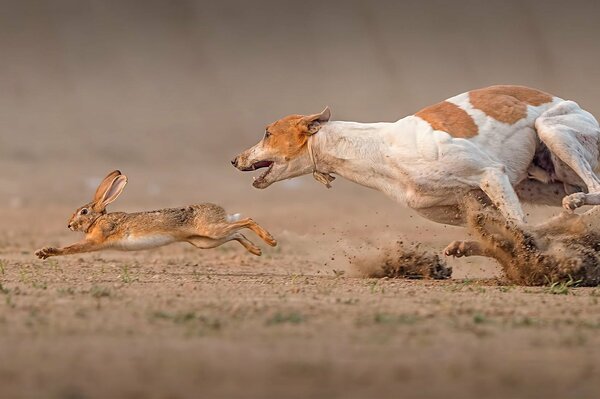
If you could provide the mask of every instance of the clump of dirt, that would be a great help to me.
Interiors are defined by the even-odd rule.
[[[402,241],[396,241],[392,246],[381,248],[373,248],[355,256],[348,256],[349,261],[355,272],[364,277],[383,278],[383,277],[396,278],[421,279],[446,279],[451,277],[452,272],[452,268],[446,265],[445,261],[438,255],[434,253],[420,249],[418,245],[411,244],[407,244]]]
[[[506,219],[493,207],[486,207],[473,198],[467,201],[467,218],[470,231],[478,238],[484,249],[485,255],[494,258],[501,264],[508,280],[518,285],[542,285],[568,281],[574,284],[584,286],[596,286],[600,284],[600,206],[582,214],[564,213],[539,226],[524,228]]]

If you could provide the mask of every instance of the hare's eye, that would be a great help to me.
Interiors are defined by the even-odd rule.
[[[265,132],[265,136],[263,137],[268,138],[272,135],[271,134],[267,129]]]
[[[84,208],[84,210],[83,208],[80,212],[81,215],[86,215],[88,212],[88,210]]]

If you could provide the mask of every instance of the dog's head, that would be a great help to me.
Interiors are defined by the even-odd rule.
[[[326,108],[320,113],[306,116],[302,115],[289,115],[267,126],[264,136],[260,142],[238,155],[232,160],[232,164],[241,171],[252,171],[263,168],[268,168],[260,176],[254,179],[253,186],[262,189],[277,181],[288,179],[309,173],[314,169],[309,156],[307,145],[309,137],[318,132],[322,125],[330,119],[330,108]]]

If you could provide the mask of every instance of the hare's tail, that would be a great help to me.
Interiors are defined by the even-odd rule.
[[[227,221],[230,223],[236,222],[240,220],[242,215],[240,213],[236,213],[234,214],[228,214],[227,217]]]

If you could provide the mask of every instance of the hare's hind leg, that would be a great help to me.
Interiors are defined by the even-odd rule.
[[[221,237],[226,237],[235,232],[243,228],[247,228],[251,230],[270,246],[276,246],[277,242],[268,231],[267,231],[250,218],[246,218],[241,220],[225,224],[219,224],[215,226],[199,226],[197,235],[208,236],[217,239]]]
[[[237,233],[232,234],[233,239],[237,241],[241,244],[246,248],[246,250],[255,255],[260,256],[261,256],[262,252],[260,248],[255,245],[241,233],[237,232]]]
[[[231,228],[236,229],[236,230],[242,228],[247,228],[251,230],[270,246],[276,246],[277,242],[269,232],[263,228],[252,219],[251,218],[247,218],[230,224]]]
[[[249,240],[245,236],[238,232],[219,238],[213,238],[201,236],[192,237],[187,240],[189,243],[201,249],[205,249],[214,248],[234,240],[239,242],[250,252],[255,255],[260,256],[262,253],[261,249],[256,246]]]

